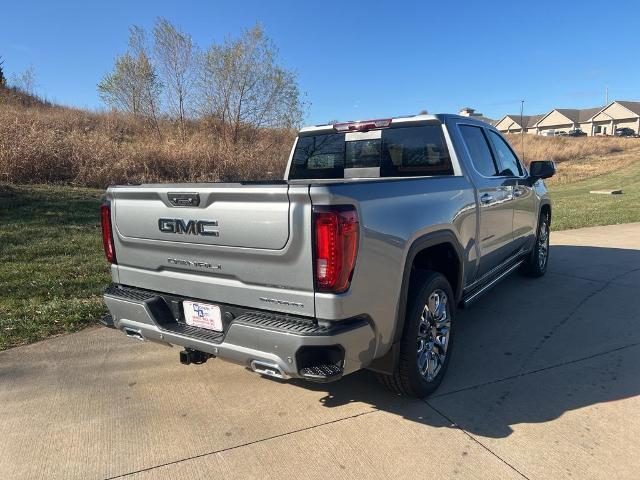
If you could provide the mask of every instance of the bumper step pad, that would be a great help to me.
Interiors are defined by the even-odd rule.
[[[311,336],[316,335],[326,335],[330,334],[336,330],[325,326],[319,325],[311,320],[289,317],[277,314],[257,312],[249,312],[239,316],[233,321],[237,323],[249,325],[265,329],[280,331],[284,331],[288,333]]]
[[[337,380],[341,378],[343,373],[343,367],[333,364],[324,364],[322,365],[316,365],[303,368],[300,371],[301,377],[307,380],[317,382],[329,382]]]

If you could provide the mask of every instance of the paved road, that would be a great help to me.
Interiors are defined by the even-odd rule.
[[[381,390],[370,372],[360,372],[327,387],[261,378],[237,366],[218,361],[188,367],[178,364],[178,350],[129,340],[114,330],[96,328],[0,353],[0,479],[99,479],[310,478],[521,478],[638,479],[640,471],[640,223],[553,233],[550,272],[541,280],[512,276],[460,316],[456,349],[448,375],[437,394],[426,402],[396,397]]]

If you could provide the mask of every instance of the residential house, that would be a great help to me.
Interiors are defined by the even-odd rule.
[[[536,133],[544,135],[547,132],[567,132],[570,130],[581,129],[589,135],[590,129],[590,121],[592,117],[600,111],[603,107],[596,107],[584,109],[554,109],[540,118],[536,125]]]
[[[583,129],[590,135],[610,135],[614,133],[615,129],[627,127],[633,129],[636,134],[640,133],[640,102],[624,101],[613,101],[593,115],[590,122],[589,130]]]
[[[640,133],[640,102],[626,101],[614,101],[603,107],[597,107],[582,109],[554,109],[546,114],[525,116],[515,115],[507,115],[495,124],[496,128],[505,133],[520,133],[523,128],[526,133],[545,135],[561,131],[565,132],[576,129],[580,129],[590,136],[595,135],[612,135],[616,129],[625,127],[633,129],[636,134]]]
[[[520,133],[524,127],[525,133],[537,133],[536,128],[537,122],[545,115],[525,115],[521,116],[516,114],[517,115],[505,115],[502,119],[495,123],[497,129],[505,133]]]

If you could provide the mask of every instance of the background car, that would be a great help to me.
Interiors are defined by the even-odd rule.
[[[574,129],[567,132],[567,136],[574,137],[578,137],[587,136],[587,134],[583,131],[580,129]]]
[[[555,131],[554,134],[554,136],[566,136],[568,135],[566,131]]]
[[[624,127],[623,128],[619,128],[615,129],[614,134],[614,136],[623,137],[636,137],[636,133],[632,128]]]

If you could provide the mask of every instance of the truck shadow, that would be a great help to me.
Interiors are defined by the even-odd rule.
[[[549,422],[570,411],[636,396],[640,391],[637,368],[640,363],[640,307],[640,250],[572,246],[552,246],[549,272],[544,278],[532,279],[513,274],[469,308],[458,312],[455,346],[447,375],[437,392],[425,401],[399,397],[385,391],[371,371],[360,371],[332,384],[319,385],[297,382],[300,387],[327,393],[320,401],[328,409],[354,402],[362,402],[380,410],[435,427],[456,426],[480,436],[499,438],[511,435],[516,424]]]

